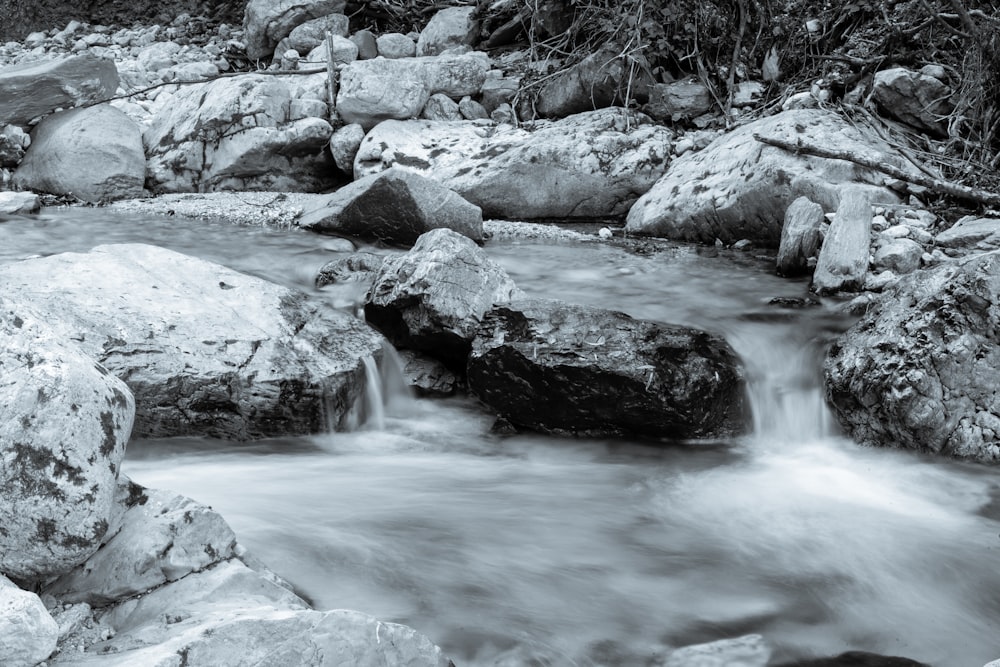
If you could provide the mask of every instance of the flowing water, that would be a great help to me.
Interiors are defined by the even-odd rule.
[[[527,293],[624,310],[634,316],[703,327],[724,333],[747,363],[756,432],[731,441],[671,444],[490,435],[491,416],[472,400],[400,400],[399,390],[380,383],[386,395],[367,408],[368,424],[352,432],[239,444],[200,439],[131,442],[124,471],[143,485],[172,489],[211,505],[227,518],[240,540],[320,608],[352,608],[413,626],[442,646],[458,665],[649,665],[673,647],[757,632],[775,647],[774,662],[860,650],[906,656],[943,667],[979,667],[1000,654],[1000,497],[995,470],[894,451],[859,448],[835,433],[819,389],[818,366],[824,341],[844,324],[822,307],[795,310],[766,305],[773,296],[804,296],[805,285],[770,276],[767,264],[751,257],[680,246],[643,256],[604,245],[491,244],[487,248]],[[320,264],[339,255],[323,249],[323,238],[295,231],[276,231],[162,218],[116,217],[99,210],[76,209],[0,223],[0,262],[115,242],[152,242],[307,290]],[[321,291],[317,297],[344,302],[344,295]],[[369,375],[393,375],[372,365]]]

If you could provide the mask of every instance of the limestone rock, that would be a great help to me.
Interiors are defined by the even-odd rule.
[[[13,125],[7,125],[5,126],[0,126],[0,168],[9,167],[16,167],[23,158],[26,150],[29,146],[31,141],[30,135],[23,131],[19,126]]]
[[[879,107],[893,117],[913,127],[942,136],[947,134],[946,118],[952,110],[951,98],[951,89],[935,77],[900,67],[876,72],[873,82],[872,93]]]
[[[34,213],[40,209],[40,199],[36,194],[28,192],[22,192],[2,191],[0,194],[0,215],[20,215]]]
[[[559,118],[585,111],[604,108],[616,103],[623,105],[630,70],[629,63],[621,54],[621,49],[612,44],[603,47],[576,65],[546,81],[539,90],[532,109],[543,117]],[[633,96],[647,96],[649,82],[641,75],[631,91]],[[523,117],[530,117],[531,107],[519,109]]]
[[[321,267],[316,279],[316,287],[322,287],[333,284],[356,282],[365,282],[372,283],[384,260],[383,256],[375,253],[367,252],[356,252],[346,257],[329,262]]]
[[[753,133],[794,141],[801,135],[812,143],[860,152],[904,169],[915,169],[877,137],[866,135],[832,112],[820,109],[789,110],[755,121],[721,136],[701,151],[687,153],[672,162],[668,171],[629,211],[626,229],[630,233],[712,244],[717,238],[728,244],[744,238],[758,242],[774,244],[779,240],[785,211],[795,198],[805,196],[828,210],[836,210],[843,185],[859,184],[870,189],[873,202],[895,203],[898,197],[882,185],[883,175],[848,162],[797,154],[757,142]]]
[[[33,130],[33,142],[14,175],[15,185],[22,188],[62,195],[69,194],[88,202],[134,198],[142,196],[146,165],[141,132],[137,124],[121,111],[107,104],[69,110],[48,116]]]
[[[518,293],[516,286],[504,270],[469,239],[450,230],[438,229],[423,234],[407,254],[385,259],[369,292],[365,306],[366,319],[382,331],[398,347],[425,350],[434,357],[462,366],[483,314],[496,303],[506,302]]]
[[[483,105],[467,96],[460,100],[458,107],[462,117],[467,120],[489,119],[489,114]]]
[[[1000,406],[996,391],[996,372],[1000,359],[1000,253],[992,252],[965,258],[906,276],[885,291],[860,320],[829,348],[824,367],[827,398],[846,431],[862,444],[896,447],[996,463],[1000,461]]]
[[[5,296],[0,299],[0,328],[4,342],[0,354],[0,446],[4,463],[0,471],[0,572],[23,581],[37,580],[66,572],[97,551],[107,530],[118,471],[133,424],[135,404],[127,387],[82,351],[59,329],[50,325],[50,313],[30,307],[31,298],[14,283],[6,283]],[[34,280],[48,281],[49,275]]]
[[[533,128],[507,126],[489,127],[475,122],[385,121],[366,135],[355,161],[355,176],[362,176],[396,166],[419,173],[441,183],[483,209],[484,217],[507,219],[607,217],[624,214],[639,195],[645,192],[666,170],[673,133],[642,115],[613,108],[575,115],[559,121],[538,121]]]
[[[334,65],[343,65],[357,60],[359,56],[359,50],[357,44],[350,39],[334,35],[330,41],[329,49],[325,44],[318,47],[316,50],[320,51],[321,58],[324,62],[329,60],[331,56]],[[314,60],[315,49],[309,56],[309,60]]]
[[[409,37],[400,33],[388,33],[380,36],[376,39],[376,43],[379,55],[388,59],[409,58],[416,56],[416,43]]]
[[[713,107],[713,99],[708,88],[697,79],[693,78],[664,84],[655,84],[649,87],[649,102],[642,108],[646,113],[655,119],[672,121],[689,120],[708,112]]]
[[[340,128],[331,135],[329,146],[333,159],[338,169],[349,175],[353,175],[354,161],[365,135],[363,127],[359,124],[353,123]]]
[[[148,184],[155,192],[204,192],[220,190],[320,191],[332,186],[332,159],[326,149],[333,129],[325,120],[313,116],[293,120],[296,95],[288,82],[279,77],[248,74],[184,87],[176,93],[170,104],[157,113],[143,136],[148,158]]]
[[[691,328],[633,319],[623,313],[553,301],[524,299],[498,305],[484,315],[474,340],[467,370],[470,391],[514,425],[544,432],[590,435],[640,435],[658,438],[681,439],[730,435],[745,430],[743,369],[736,355],[722,337]]]
[[[807,260],[814,255],[821,242],[821,228],[824,221],[824,213],[822,207],[805,197],[798,197],[786,210],[777,259],[777,274],[785,276],[793,276],[807,273],[809,269]]]
[[[434,121],[451,121],[463,119],[459,106],[456,102],[446,95],[438,93],[430,96],[421,113],[421,118]]]
[[[271,56],[277,44],[291,33],[294,28],[310,20],[334,14],[342,14],[346,4],[344,0],[250,0],[246,5],[243,26],[244,38],[247,56],[254,60]]]
[[[416,47],[416,55],[421,56],[432,56],[437,55],[449,48],[466,45],[473,45],[478,32],[479,23],[475,18],[476,7],[472,6],[463,7],[448,7],[437,12],[431,19],[420,35]]]
[[[298,222],[301,227],[319,232],[340,234],[378,240],[392,244],[413,245],[420,235],[432,229],[447,228],[477,241],[483,239],[481,210],[452,191],[429,179],[401,169],[391,169],[384,172],[361,178],[322,199],[316,207],[304,211]]]
[[[870,243],[871,221],[873,216],[869,190],[848,187],[844,192],[832,223],[821,248],[813,278],[813,288],[817,293],[824,294],[845,291],[858,291],[863,287],[868,268]]]
[[[938,234],[935,239],[936,244],[947,248],[960,249],[991,250],[1000,249],[1000,218],[979,218],[972,216],[966,216],[958,221],[950,228]]]
[[[899,275],[910,273],[919,268],[924,250],[920,244],[913,240],[906,238],[893,239],[881,244],[874,255],[873,268],[878,271],[889,270]]]
[[[55,60],[49,60],[0,68],[0,124],[27,125],[30,120],[50,113],[59,108],[67,108],[108,99],[114,96],[119,83],[117,69],[113,61],[87,54]]]
[[[349,18],[343,14],[333,13],[306,21],[296,26],[275,48],[274,53],[283,53],[288,49],[294,49],[301,54],[305,54],[322,45],[328,33],[345,39],[349,33]]]
[[[33,667],[46,660],[56,648],[59,631],[58,625],[48,612],[38,595],[19,588],[5,577],[0,574],[0,651],[5,667]]]
[[[135,434],[141,438],[194,434],[237,440],[319,431],[338,426],[363,390],[363,357],[381,354],[382,338],[364,323],[340,311],[322,308],[302,294],[209,262],[153,246],[124,244],[99,246],[87,254],[68,253],[20,262],[0,269],[0,279],[25,302],[30,302],[66,340],[72,339],[128,384],[137,399]]]

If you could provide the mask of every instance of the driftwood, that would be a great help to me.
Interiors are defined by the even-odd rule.
[[[889,163],[849,151],[810,144],[800,139],[794,142],[772,137],[767,137],[754,133],[754,138],[760,142],[794,152],[820,157],[850,161],[861,166],[876,170],[898,179],[919,185],[935,191],[965,200],[970,200],[994,208],[1000,208],[1000,194],[966,186],[920,174],[908,172]]]

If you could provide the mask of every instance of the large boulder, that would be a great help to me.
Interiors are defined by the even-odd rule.
[[[30,303],[67,339],[72,339],[128,384],[137,400],[135,433],[142,438],[194,434],[240,440],[319,431],[338,426],[363,390],[363,358],[380,355],[383,338],[358,319],[310,301],[306,295],[208,262],[153,246],[127,244],[99,246],[88,253],[66,253],[12,264],[0,269],[0,279],[20,302]]]
[[[476,17],[476,6],[466,6],[464,7],[450,7],[442,9],[434,15],[420,34],[416,47],[416,55],[421,56],[435,56],[450,48],[473,45],[478,34],[479,23]]]
[[[579,114],[559,121],[538,121],[533,127],[491,126],[471,121],[385,121],[368,133],[357,154],[354,167],[357,178],[397,166],[434,179],[483,209],[483,216],[510,219],[555,218],[599,218],[622,215],[666,171],[673,133],[642,115],[617,109],[607,109]]]
[[[432,229],[447,228],[477,241],[483,240],[482,213],[480,209],[436,182],[411,172],[396,168],[362,178],[323,198],[315,208],[305,210],[297,222],[301,227],[319,232],[339,234],[377,240],[392,244],[412,246],[423,233]]]
[[[51,314],[30,308],[16,285],[6,283],[0,301],[0,330],[4,342],[0,352],[0,480],[0,572],[21,581],[39,580],[66,572],[97,551],[108,528],[118,471],[133,424],[134,402],[128,387],[80,350],[62,330],[47,325]]]
[[[386,259],[380,267],[366,300],[365,309],[366,319],[385,333],[394,344],[400,347],[424,350],[435,356],[455,365],[463,365],[482,315],[495,304],[507,301],[519,293],[512,279],[471,240],[448,229],[437,229],[423,234],[408,253]]]
[[[639,435],[657,438],[681,439],[726,436],[743,431],[747,425],[744,403],[744,378],[741,363],[729,345],[720,336],[687,327],[637,320],[623,313],[550,300],[524,299],[498,305],[485,314],[474,341],[467,368],[469,389],[514,425],[544,432],[590,435]]]
[[[297,97],[293,84],[281,77],[247,74],[184,87],[153,118],[143,137],[148,159],[147,176],[148,186],[156,192],[203,192],[221,190],[248,190],[318,192],[333,186],[334,165],[326,146],[334,130],[323,118],[296,113],[309,102],[326,110],[321,100]]]
[[[32,132],[32,142],[14,177],[14,184],[21,188],[63,195],[69,194],[88,202],[134,198],[142,196],[146,165],[141,129],[125,113],[107,104],[59,112],[44,119]]]
[[[51,617],[37,594],[21,589],[0,574],[0,651],[5,667],[34,667],[48,658],[56,648],[59,631],[56,621]]]
[[[834,112],[818,109],[800,109],[788,111],[750,123],[721,136],[701,151],[687,153],[672,162],[666,174],[629,210],[626,229],[630,233],[706,243],[720,239],[728,244],[743,239],[778,245],[785,211],[795,198],[805,196],[830,212],[838,207],[842,186],[857,184],[870,189],[873,202],[898,202],[897,196],[883,185],[884,175],[849,162],[798,154],[758,142],[754,133],[793,142],[802,137],[814,144],[861,153],[905,169],[914,169],[881,139],[850,124]]]
[[[953,109],[951,101],[952,92],[949,86],[933,76],[900,67],[878,71],[873,78],[872,94],[879,107],[889,115],[915,128],[940,136],[947,136],[947,119]]]
[[[847,432],[863,444],[904,448],[990,462],[1000,462],[1000,404],[996,391],[996,371],[1000,363],[1000,252],[991,252],[943,264],[935,269],[913,273],[885,292],[877,303],[829,349],[824,366],[827,398]]]
[[[346,4],[345,0],[250,0],[246,5],[244,16],[243,29],[247,55],[252,59],[262,59],[272,55],[277,44],[291,33],[294,28],[308,21],[332,14],[342,14]]]
[[[0,68],[0,124],[27,125],[30,120],[58,110],[109,99],[114,96],[120,82],[114,61],[87,54],[55,60],[50,60]]]

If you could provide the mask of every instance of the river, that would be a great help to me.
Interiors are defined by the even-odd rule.
[[[837,434],[821,396],[818,370],[823,343],[845,324],[825,306],[795,309],[767,305],[772,297],[803,297],[806,284],[777,278],[754,255],[677,245],[640,254],[599,243],[549,245],[506,242],[485,246],[528,294],[615,308],[637,317],[704,327],[724,334],[747,364],[755,433],[735,440],[669,444],[491,435],[492,416],[471,399],[421,400],[395,395],[380,425],[349,432],[241,444],[192,438],[131,442],[123,471],[144,485],[175,490],[212,506],[226,517],[241,541],[319,608],[350,608],[413,626],[442,646],[458,665],[649,665],[671,647],[760,632],[775,649],[773,663],[856,650],[901,655],[943,667],[977,667],[1000,656],[1000,495],[994,469],[896,451],[860,448]],[[46,210],[38,216],[0,223],[0,262],[116,242],[148,242],[188,253],[333,299],[311,286],[318,267],[339,255],[324,248],[326,239],[296,230],[272,230],[162,217],[118,216],[99,209]]]

